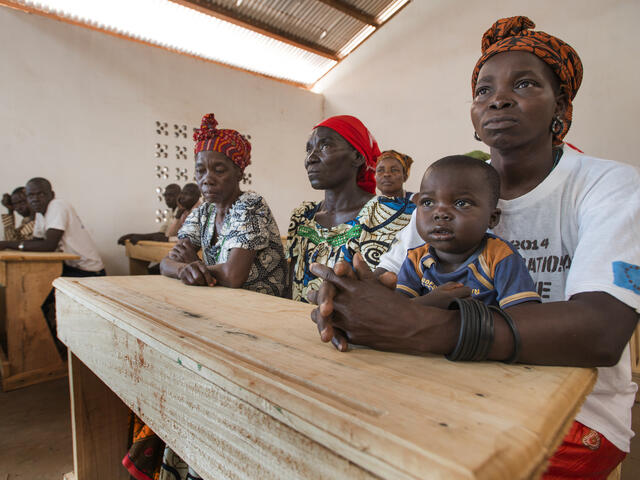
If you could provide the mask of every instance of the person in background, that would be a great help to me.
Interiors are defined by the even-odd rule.
[[[96,246],[73,207],[66,200],[56,199],[50,183],[47,179],[37,177],[31,179],[26,185],[26,195],[30,206],[35,215],[35,222],[32,240],[0,242],[0,249],[12,249],[26,251],[52,252],[57,250],[80,256],[78,260],[65,260],[63,266],[63,276],[97,276],[105,274],[104,267]]]
[[[544,365],[598,367],[597,381],[560,445],[550,459],[542,480],[578,478],[606,479],[630,450],[631,416],[637,385],[632,382],[629,341],[637,324],[640,305],[640,222],[639,171],[633,166],[588,156],[563,140],[572,123],[572,102],[582,82],[583,65],[576,51],[559,38],[533,29],[536,25],[525,16],[499,19],[482,37],[482,53],[473,70],[471,116],[476,138],[490,147],[491,164],[500,174],[502,222],[494,228],[494,233],[511,241],[524,257],[543,303],[528,302],[509,308],[509,313],[494,311],[495,334],[483,359]],[[461,327],[478,317],[461,311],[424,306],[387,290],[378,279],[396,270],[397,259],[406,257],[406,251],[422,242],[413,218],[390,253],[379,263],[380,270],[391,270],[378,277],[358,264],[355,272],[345,266],[332,270],[317,264],[310,269],[333,285],[318,292],[314,299],[320,306],[312,315],[323,340],[342,347],[345,343],[331,338],[337,336],[376,348],[420,354],[451,354],[460,344],[479,339],[476,333]]]
[[[307,292],[318,288],[322,281],[309,271],[309,266],[313,261],[332,267],[339,260],[351,261],[355,252],[361,252],[370,268],[376,267],[380,257],[390,246],[398,232],[407,225],[411,212],[415,206],[403,198],[399,201],[394,198],[375,196],[376,185],[375,170],[380,151],[377,143],[372,134],[358,118],[347,115],[341,115],[328,118],[314,127],[307,142],[305,166],[312,189],[324,191],[324,199],[320,202],[306,201],[292,211],[287,238],[287,256],[291,259],[290,270],[293,300],[307,302]]]
[[[201,205],[201,195],[198,185],[194,183],[186,183],[182,189],[178,197],[178,207],[175,212],[175,218],[168,227],[164,233],[169,239],[171,241],[175,240],[179,230],[190,213],[195,209]]]
[[[405,192],[404,188],[404,184],[409,177],[411,166],[414,160],[409,156],[393,150],[382,151],[377,162],[375,173],[376,184],[378,189],[383,195],[388,197],[403,198],[410,202],[413,192]]]
[[[25,187],[17,187],[11,194],[5,193],[2,198],[2,203],[8,210],[8,214],[2,214],[2,221],[4,229],[4,239],[8,241],[17,241],[30,240],[33,236],[33,231],[35,223],[35,215],[30,206],[27,200]],[[15,212],[22,216],[22,221],[19,227],[15,227]]]
[[[167,185],[163,194],[166,205],[169,209],[169,213],[166,219],[161,226],[158,232],[142,234],[132,233],[126,234],[120,237],[117,242],[120,245],[124,245],[128,239],[133,245],[142,240],[156,241],[165,242],[169,241],[169,237],[166,233],[169,227],[176,219],[176,215],[178,208],[178,198],[181,192],[180,186],[176,184]]]
[[[49,181],[39,176],[28,181],[26,185],[26,195],[30,206],[35,215],[35,222],[33,234],[33,239],[29,240],[0,242],[0,249],[14,249],[23,251],[46,252],[60,251],[79,256],[77,260],[64,260],[62,276],[73,277],[83,277],[102,276],[106,275],[103,263],[94,242],[73,207],[67,201],[55,198],[55,194]],[[64,354],[65,348],[56,336],[55,298],[53,288],[41,307],[60,353]]]

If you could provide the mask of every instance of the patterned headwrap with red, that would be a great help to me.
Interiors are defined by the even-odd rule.
[[[382,159],[389,158],[394,159],[400,163],[404,170],[404,172],[408,177],[410,174],[410,170],[413,160],[410,156],[401,153],[394,150],[388,150],[382,152],[378,159],[379,163]]]
[[[568,104],[562,120],[564,124],[564,129],[553,137],[554,146],[560,144],[570,128],[572,117],[572,102],[581,84],[583,73],[583,65],[576,51],[570,46],[560,39],[541,31],[529,30],[535,27],[535,23],[525,16],[516,16],[500,19],[494,23],[490,29],[485,32],[482,39],[482,55],[475,66],[472,76],[472,96],[475,95],[475,89],[480,69],[489,58],[498,53],[512,51],[524,51],[535,55],[545,62],[559,78],[562,91],[566,94]]]
[[[250,162],[251,144],[245,137],[235,130],[227,129],[216,129],[218,124],[213,113],[210,113],[203,116],[200,128],[195,131],[193,137],[195,142],[194,153],[196,154],[202,151],[212,151],[222,153],[239,167],[243,173]]]
[[[360,188],[369,193],[375,194],[376,185],[375,176],[375,168],[380,152],[377,142],[371,133],[360,120],[355,117],[347,115],[341,115],[328,118],[314,127],[314,129],[322,126],[332,129],[338,133],[364,157],[365,162],[360,169],[357,176],[357,184]]]

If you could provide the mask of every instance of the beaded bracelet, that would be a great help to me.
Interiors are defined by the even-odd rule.
[[[488,307],[501,315],[505,320],[510,329],[513,336],[514,342],[514,349],[512,355],[508,359],[504,360],[504,364],[505,363],[511,364],[516,362],[518,358],[520,352],[521,344],[521,340],[520,335],[518,331],[512,318],[503,310],[499,308],[494,306]]]

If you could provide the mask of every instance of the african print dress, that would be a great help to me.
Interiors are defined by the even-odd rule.
[[[248,191],[241,194],[231,207],[225,217],[223,227],[217,234],[217,242],[213,242],[215,231],[216,206],[211,203],[204,203],[187,217],[178,234],[179,239],[188,238],[194,246],[202,248],[204,262],[208,265],[224,263],[228,260],[230,249],[241,248],[257,252],[248,277],[242,288],[275,296],[282,296],[285,290],[287,270],[286,262],[278,228],[271,211],[263,197],[254,192]]]
[[[379,262],[380,256],[389,249],[397,233],[408,224],[415,205],[405,198],[380,197],[374,197],[365,204],[355,219],[346,223],[327,228],[317,223],[314,218],[320,206],[318,202],[304,202],[292,212],[287,239],[287,258],[291,259],[294,269],[292,288],[292,296],[294,300],[307,302],[307,291],[318,289],[322,281],[309,271],[310,264],[316,262],[332,267],[340,260],[345,260],[351,263],[355,253],[359,251],[370,268],[374,270]]]

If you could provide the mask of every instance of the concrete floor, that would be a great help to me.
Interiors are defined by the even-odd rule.
[[[69,396],[68,381],[64,378],[9,392],[0,392],[0,480],[61,480],[64,474],[73,470]]]
[[[64,474],[73,470],[68,382],[66,378],[10,392],[0,392],[0,480],[61,480]],[[627,456],[622,467],[622,480],[640,480],[640,433],[632,440],[631,454]],[[633,409],[633,430],[640,432],[640,403],[636,403]]]

